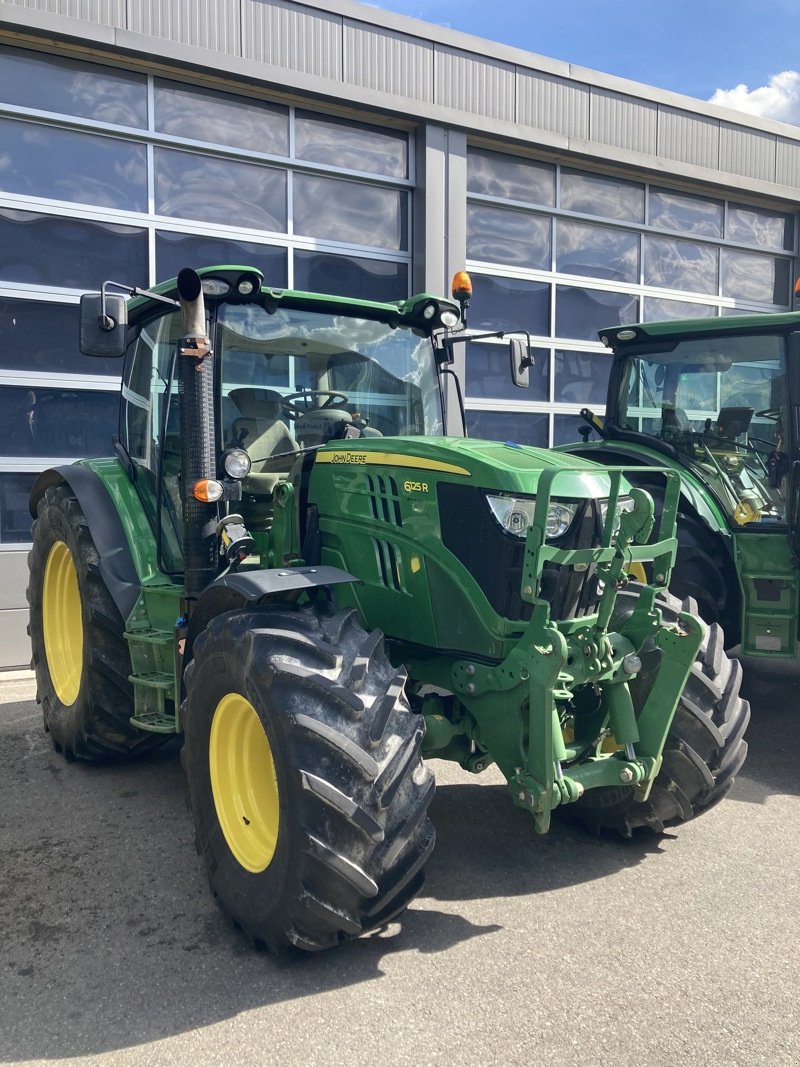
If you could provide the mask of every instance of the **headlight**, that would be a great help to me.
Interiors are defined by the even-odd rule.
[[[223,464],[225,472],[231,479],[241,480],[249,473],[251,466],[251,461],[247,452],[242,449],[236,448],[232,448],[225,453],[223,459]]]
[[[559,538],[565,534],[569,528],[577,513],[580,504],[576,503],[551,502],[548,508],[546,527],[546,534],[548,538],[554,539]]]
[[[622,496],[617,499],[612,535],[617,533],[619,529],[621,516],[623,512],[630,512],[634,510],[634,500],[629,496]],[[605,529],[605,527],[608,511],[608,499],[599,500],[599,506],[602,524]]]
[[[502,528],[515,535],[524,538],[534,519],[536,504],[535,498],[519,498],[507,496],[496,496],[487,494],[487,500],[495,518]],[[579,502],[551,501],[548,507],[546,525],[546,538],[551,539],[558,539],[567,532],[579,509]]]

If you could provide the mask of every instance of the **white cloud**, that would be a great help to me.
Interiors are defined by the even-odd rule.
[[[767,85],[750,90],[746,84],[740,84],[731,89],[717,89],[711,98],[710,102],[752,114],[800,125],[800,71],[787,70],[771,76]]]

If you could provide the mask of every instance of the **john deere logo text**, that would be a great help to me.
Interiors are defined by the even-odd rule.
[[[338,464],[367,464],[367,454],[363,453],[347,452],[337,453],[332,454],[331,462]]]

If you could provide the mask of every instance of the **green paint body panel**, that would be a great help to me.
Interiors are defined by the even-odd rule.
[[[786,532],[760,533],[742,531],[734,535],[735,566],[742,592],[742,652],[747,655],[781,658],[793,657],[796,648],[798,619],[798,573],[791,554]]]
[[[349,595],[369,626],[379,626],[391,639],[432,649],[456,649],[495,659],[505,654],[510,633],[522,629],[492,611],[476,581],[442,544],[437,489],[439,483],[472,483],[488,491],[536,495],[540,473],[560,471],[557,494],[573,498],[608,496],[609,479],[600,468],[592,475],[584,462],[543,450],[455,438],[427,438],[362,439],[350,444],[330,444],[319,454],[311,478],[309,502],[319,506],[323,551],[322,562],[341,567],[363,579],[365,584],[351,588]]]
[[[178,711],[180,703],[180,688],[176,663],[176,621],[181,613],[182,586],[174,583],[158,569],[155,538],[135,487],[119,460],[111,458],[80,461],[97,475],[113,501],[125,532],[133,563],[141,585],[139,596],[125,624],[125,636],[131,657],[135,710],[133,723],[141,728],[163,733],[179,733]]]

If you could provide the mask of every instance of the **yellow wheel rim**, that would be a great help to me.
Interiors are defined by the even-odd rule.
[[[276,849],[279,827],[279,792],[272,750],[261,722],[254,708],[246,698],[237,693],[230,693],[221,700],[215,710],[210,733],[209,756],[211,787],[218,820],[229,848],[239,864],[251,873],[258,873],[266,869],[272,860]]]
[[[73,705],[79,693],[82,673],[83,643],[83,629],[81,603],[77,574],[70,550],[63,541],[57,541],[51,546],[45,567],[42,597],[43,632],[45,653],[50,677],[58,699],[65,706]]]

